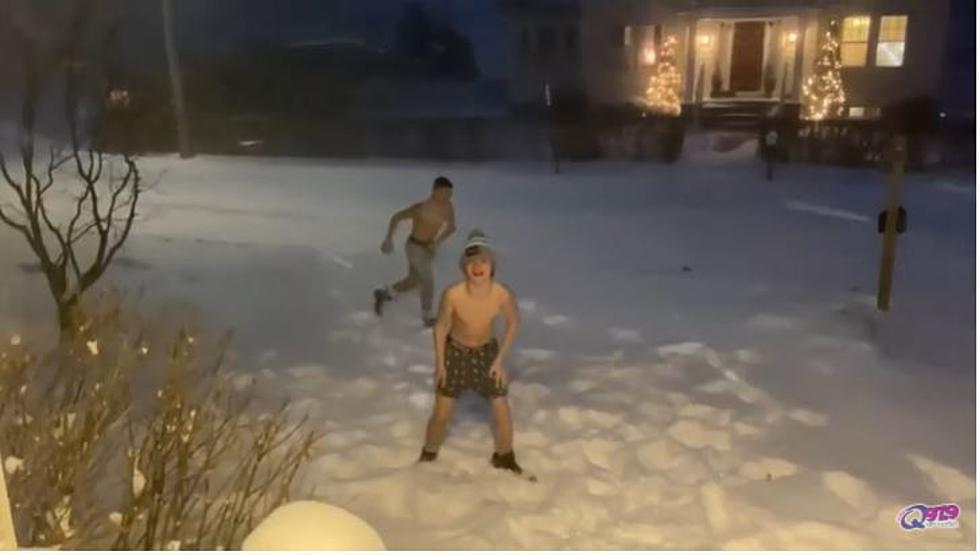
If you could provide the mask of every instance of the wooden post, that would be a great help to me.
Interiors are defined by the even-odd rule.
[[[553,108],[553,102],[551,86],[548,80],[544,86],[544,96],[545,106],[548,123],[549,137],[551,145],[553,169],[555,174],[560,174],[559,133],[558,124],[556,120]]]
[[[896,254],[900,200],[901,196],[900,187],[905,169],[906,157],[906,140],[904,136],[895,137],[891,152],[893,165],[891,173],[886,214],[882,256],[879,277],[877,306],[880,311],[889,311],[893,277]]]
[[[2,466],[3,457],[0,454],[0,550],[17,550],[18,547],[15,528],[13,523],[12,510],[7,492],[5,472]]]

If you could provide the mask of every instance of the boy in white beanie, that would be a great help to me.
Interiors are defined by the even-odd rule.
[[[493,414],[495,450],[491,459],[491,465],[519,474],[523,471],[516,461],[513,449],[513,425],[507,395],[509,378],[502,365],[517,332],[519,316],[514,297],[507,287],[495,280],[497,262],[487,236],[475,229],[470,235],[459,264],[465,279],[450,286],[443,292],[434,331],[436,399],[432,415],[427,426],[425,442],[419,460],[426,463],[435,460],[445,435],[456,399],[465,391],[475,391],[490,402]],[[494,322],[501,314],[506,326],[501,345],[494,336]]]

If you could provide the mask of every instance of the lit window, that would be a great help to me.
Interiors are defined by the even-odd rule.
[[[880,67],[903,67],[904,59],[908,16],[882,16],[880,20],[880,29],[876,57],[876,65]]]
[[[624,27],[623,38],[623,46],[632,46],[633,42],[633,27],[629,25]]]
[[[849,109],[848,114],[850,118],[862,118],[866,116],[866,111],[864,107],[860,106],[851,106]]]
[[[866,65],[871,17],[865,16],[845,17],[843,22],[841,52],[841,64],[846,67],[861,67]]]

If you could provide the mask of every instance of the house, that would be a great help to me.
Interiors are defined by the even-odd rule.
[[[839,43],[848,117],[872,117],[890,103],[917,96],[939,96],[949,15],[949,0],[501,0],[508,26],[509,102],[515,106],[542,105],[546,89],[573,87],[583,92],[594,106],[617,106],[640,103],[666,39],[676,40],[675,58],[682,81],[682,99],[685,104],[753,102],[801,102],[804,82],[811,75],[824,37],[830,31]]]

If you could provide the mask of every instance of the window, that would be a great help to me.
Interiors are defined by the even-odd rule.
[[[870,119],[879,118],[881,114],[881,110],[879,107],[871,106],[849,106],[847,112],[848,118],[859,119]]]
[[[908,17],[903,15],[892,16],[882,16],[880,20],[880,28],[876,56],[876,66],[881,67],[903,67]]]
[[[565,32],[565,45],[567,50],[573,52],[577,51],[579,46],[579,37],[578,32],[576,28],[570,27]]]
[[[519,46],[520,52],[522,57],[526,58],[531,52],[532,47],[531,42],[531,34],[529,28],[523,27],[525,28],[521,28],[519,40]]]
[[[538,55],[541,61],[546,61],[550,59],[556,48],[557,42],[557,37],[554,29],[550,27],[540,27],[537,31],[537,49]]]
[[[610,36],[610,42],[612,47],[620,48],[630,46],[633,44],[633,27],[628,25],[617,25],[612,28]]]
[[[871,17],[865,16],[853,16],[845,18],[843,22],[841,52],[841,62],[844,67],[862,67],[866,65]]]
[[[617,25],[613,26],[609,35],[610,46],[617,48],[622,46],[623,42],[624,30],[624,26]]]

